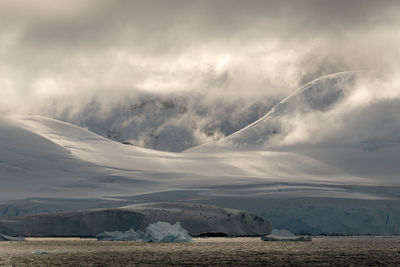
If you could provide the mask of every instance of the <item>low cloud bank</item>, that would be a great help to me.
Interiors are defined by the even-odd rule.
[[[334,138],[336,129],[321,133],[325,121],[336,126],[354,124],[352,120],[370,125],[357,135],[379,136],[382,129],[369,120],[391,117],[391,111],[382,111],[388,102],[388,110],[395,110],[398,97],[400,61],[400,20],[396,11],[400,6],[399,1],[313,1],[235,1],[230,0],[212,1],[121,1],[99,0],[72,1],[55,5],[51,0],[0,2],[0,114],[39,114],[65,120],[85,126],[103,135],[133,132],[121,137],[125,141],[138,145],[160,149],[177,151],[227,135],[262,116],[272,105],[292,92],[301,85],[323,75],[348,70],[360,70],[367,73],[364,83],[358,85],[357,93],[340,107],[330,112],[287,121],[296,130],[285,139],[285,143],[301,142],[316,134],[315,129],[325,138]],[[144,116],[125,116],[117,126],[111,122],[122,109],[143,101],[149,94],[164,99],[171,99],[178,106],[181,98],[186,99],[186,115],[153,118]],[[161,140],[174,132],[183,139],[184,145],[159,145]],[[361,118],[369,109],[369,105],[377,114]],[[396,128],[397,120],[393,117],[393,126],[384,126]],[[143,129],[143,133],[135,133],[134,128]],[[143,126],[150,120],[154,122],[152,126]],[[306,130],[301,121],[307,122]]]

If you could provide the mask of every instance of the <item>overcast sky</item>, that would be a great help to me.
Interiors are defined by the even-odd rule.
[[[20,0],[0,0],[0,112],[27,112],[38,105],[43,105],[48,97],[59,97],[70,96],[83,99],[98,95],[110,100],[133,91],[142,90],[155,92],[198,91],[219,96],[223,95],[260,96],[284,96],[298,85],[324,74],[354,69],[366,69],[379,76],[397,71],[400,51],[400,1],[352,0],[261,1],[223,0],[144,0],[140,1],[116,0],[73,0],[58,2],[47,0],[24,1]]]

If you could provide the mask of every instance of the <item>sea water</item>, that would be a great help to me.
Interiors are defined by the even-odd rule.
[[[65,238],[28,238],[28,241],[14,242],[0,242],[0,265],[31,266],[55,266],[60,265],[67,266],[92,265],[96,266],[163,265],[280,265],[322,265],[326,266],[335,265],[400,265],[400,237],[314,237],[311,242],[270,242],[262,241],[258,238],[195,238],[193,242],[181,243],[152,243],[128,241],[97,241],[93,239]],[[44,254],[34,254],[35,251],[47,252]]]

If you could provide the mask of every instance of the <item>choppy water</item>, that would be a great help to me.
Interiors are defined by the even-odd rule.
[[[152,243],[130,242],[112,242],[83,239],[43,238],[32,238],[25,242],[0,242],[0,265],[17,266],[77,266],[81,265],[88,266],[101,266],[157,265],[161,266],[168,265],[272,265],[280,266],[285,265],[302,265],[306,266],[315,265],[325,266],[348,265],[359,266],[390,265],[395,266],[400,265],[400,237],[322,237],[314,238],[312,242],[265,242],[257,238],[219,238],[197,239],[193,242],[187,243]],[[47,254],[41,255],[31,254],[37,250],[47,251]]]

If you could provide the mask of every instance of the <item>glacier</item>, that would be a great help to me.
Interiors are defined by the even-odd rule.
[[[114,236],[121,236],[120,232],[124,232],[127,237],[151,230],[148,226],[161,221],[174,225],[179,221],[181,226],[185,229],[192,235],[198,235],[208,233],[224,233],[230,236],[241,236],[245,235],[256,236],[262,235],[270,233],[272,228],[270,223],[266,220],[256,215],[234,209],[230,209],[201,204],[195,204],[167,202],[168,203],[151,203],[130,205],[118,208],[108,208],[58,212],[51,212],[20,216],[0,218],[0,232],[10,235],[40,236],[68,236],[93,237],[102,232],[108,232],[105,236],[109,235]],[[129,231],[132,227],[136,232]]]
[[[190,231],[177,216],[182,208],[181,204],[214,206],[224,209],[237,209],[266,219],[276,228],[287,229],[295,234],[400,235],[400,182],[398,178],[400,149],[398,135],[395,127],[384,127],[386,132],[380,131],[378,136],[370,136],[368,129],[378,127],[398,109],[397,103],[386,101],[357,109],[348,109],[343,124],[357,122],[357,114],[366,112],[370,108],[376,111],[372,119],[362,120],[360,129],[345,129],[345,138],[335,139],[337,129],[318,129],[311,136],[312,142],[291,142],[301,130],[310,130],[292,119],[300,117],[308,119],[318,118],[345,109],[351,96],[359,74],[352,72],[345,72],[322,77],[305,85],[279,103],[261,119],[234,133],[217,141],[191,148],[180,153],[153,150],[119,143],[100,136],[84,128],[54,119],[32,115],[0,115],[0,206],[1,232],[10,233],[20,225],[27,225],[28,219],[43,220],[64,220],[70,216],[74,217],[81,213],[92,214],[97,218],[132,205],[152,205],[149,203],[170,203],[164,215],[173,214],[175,219]],[[232,229],[221,222],[217,222],[213,231]],[[241,232],[245,236],[251,231],[247,228]],[[61,227],[57,231],[69,232]],[[154,222],[159,221],[153,214]],[[351,120],[352,113],[356,119]]]

